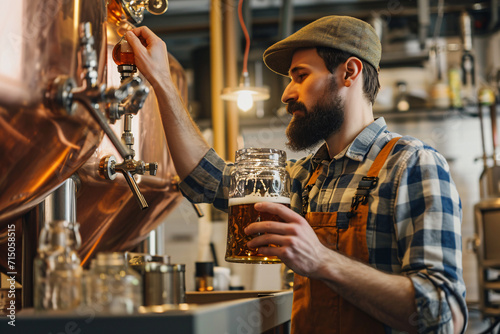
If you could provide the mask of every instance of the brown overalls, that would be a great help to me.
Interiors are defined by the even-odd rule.
[[[330,333],[341,334],[384,333],[384,325],[342,298],[324,283],[318,280],[312,279],[295,274],[294,283],[294,293],[292,313],[292,334]],[[353,206],[351,212],[355,214],[350,218],[348,228],[338,228],[337,223],[337,212],[307,212],[305,217],[316,233],[320,241],[327,247],[338,251],[348,256],[368,264],[368,252],[366,236],[366,229],[368,214],[367,196],[357,200],[358,204]],[[394,138],[380,151],[369,170],[366,179],[376,179],[390,152],[399,138]],[[308,185],[314,185],[322,169],[320,164],[309,180]],[[371,188],[364,193],[367,195]]]

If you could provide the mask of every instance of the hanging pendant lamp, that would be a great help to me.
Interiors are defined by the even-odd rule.
[[[250,38],[243,19],[242,8],[243,0],[239,0],[238,11],[239,21],[246,40],[246,44],[243,62],[243,67],[239,85],[238,87],[227,87],[223,89],[221,96],[222,100],[232,101],[236,101],[239,109],[246,112],[251,109],[256,101],[263,101],[269,99],[270,95],[268,89],[264,87],[259,87],[251,86],[250,79],[247,67],[249,50],[250,48]]]

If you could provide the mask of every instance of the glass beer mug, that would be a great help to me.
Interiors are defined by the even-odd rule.
[[[254,204],[260,202],[269,202],[280,203],[290,207],[290,178],[286,168],[286,153],[282,150],[266,148],[247,148],[236,151],[235,167],[231,174],[231,179],[229,195],[229,214],[227,243],[225,260],[229,262],[252,263],[281,263],[278,257],[258,254],[257,249],[248,248],[246,244],[253,236],[245,235],[244,228],[253,222],[270,220],[277,221],[281,220],[279,216],[263,212],[259,212],[254,209]]]

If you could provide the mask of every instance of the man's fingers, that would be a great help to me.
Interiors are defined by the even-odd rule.
[[[270,221],[259,222],[253,223],[246,227],[244,231],[249,235],[252,235],[260,233],[272,233],[276,234],[283,235],[287,234],[287,230],[288,228],[287,223]]]
[[[145,41],[147,45],[150,45],[154,43],[159,37],[156,36],[149,28],[145,26],[140,26],[142,27],[132,29],[131,32],[140,39],[141,38]]]
[[[128,42],[131,46],[135,53],[136,52],[142,49],[140,48],[144,48],[144,47],[141,42],[137,36],[133,31],[128,31],[125,36]]]
[[[255,204],[255,208],[257,211],[266,212],[280,216],[284,221],[289,222],[293,221],[297,222],[303,218],[301,216],[286,206],[278,203],[266,202],[260,202]]]
[[[275,234],[266,234],[255,237],[247,243],[247,246],[251,248],[259,248],[259,250],[261,246],[267,246],[271,244],[273,245],[280,246],[284,245],[286,242],[286,236]]]

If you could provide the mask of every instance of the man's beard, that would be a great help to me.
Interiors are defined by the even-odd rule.
[[[340,96],[331,97],[336,91],[336,87],[334,79],[332,79],[333,83],[326,88],[323,97],[319,99],[317,103],[308,111],[305,105],[301,102],[297,102],[293,101],[288,103],[287,109],[290,114],[296,111],[302,111],[305,116],[295,116],[289,124],[286,130],[286,134],[289,141],[285,144],[294,151],[301,151],[313,147],[321,141],[326,139],[333,134],[339,132],[344,120],[344,102]]]

